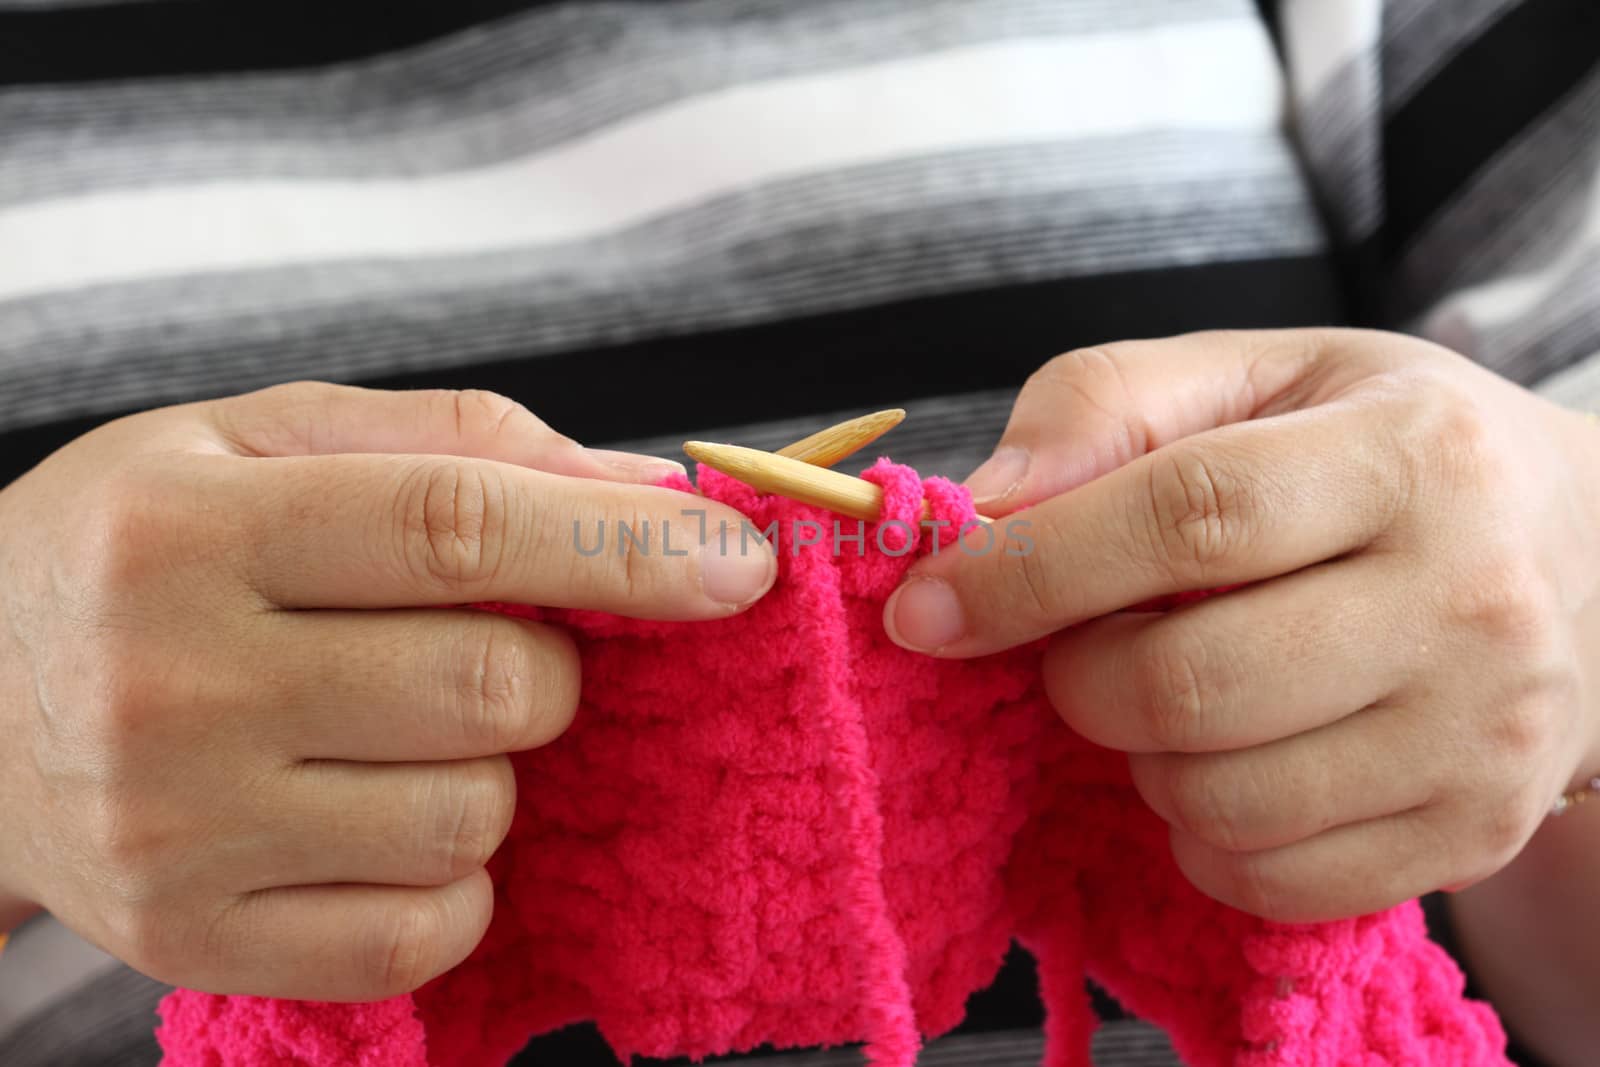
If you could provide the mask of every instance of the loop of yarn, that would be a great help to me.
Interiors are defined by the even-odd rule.
[[[921,491],[930,508],[932,528],[936,535],[936,542],[940,549],[946,548],[953,544],[968,526],[977,522],[977,513],[969,490],[945,478],[936,476],[923,479]]]
[[[883,550],[895,554],[902,554],[916,547],[921,539],[922,506],[924,497],[921,478],[911,468],[896,464],[882,456],[874,465],[863,472],[861,478],[880,486],[884,492],[876,538]]]

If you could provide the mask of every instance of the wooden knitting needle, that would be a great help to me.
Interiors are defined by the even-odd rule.
[[[899,424],[907,413],[902,409],[887,409],[836,424],[777,450],[776,455],[796,459],[817,467],[830,468],[869,445]]]
[[[874,521],[881,517],[883,496],[881,487],[868,481],[781,455],[735,445],[690,441],[682,447],[689,456],[760,491],[786,497],[863,520]],[[980,515],[978,521],[989,524],[992,520]],[[931,512],[924,501],[923,517]]]

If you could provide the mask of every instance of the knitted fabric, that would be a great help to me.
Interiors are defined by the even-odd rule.
[[[763,600],[738,618],[698,623],[643,622],[592,613],[495,608],[564,623],[578,635],[583,667],[582,705],[570,732],[549,747],[517,755],[518,815],[491,868],[498,894],[490,931],[468,960],[409,996],[358,1006],[175,992],[163,1003],[159,1037],[172,1067],[362,1064],[413,1067],[503,1063],[536,1034],[591,1019],[619,1055],[675,1056],[862,1041],[877,1067],[910,1067],[923,1037],[955,1027],[969,995],[992,980],[1014,936],[1036,955],[1047,1014],[1047,1067],[1087,1067],[1094,1020],[1083,986],[1090,974],[1130,1010],[1164,1027],[1187,1064],[1256,1067],[1503,1064],[1504,1034],[1488,1006],[1464,1000],[1462,973],[1427,937],[1417,903],[1345,922],[1275,925],[1214,902],[1188,886],[1168,854],[1166,829],[1133,791],[1125,756],[1090,744],[1067,729],[1040,693],[1038,644],[972,661],[940,661],[900,650],[882,634],[881,606],[913,559],[935,543],[918,521],[921,500],[931,501],[944,551],[973,510],[965,490],[882,461],[866,475],[885,487],[885,523],[864,525],[864,539],[796,548],[792,523],[809,519],[830,533],[836,517],[700,470],[701,491],[744,512],[760,530],[779,521],[780,580]]]

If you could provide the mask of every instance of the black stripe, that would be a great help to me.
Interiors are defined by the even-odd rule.
[[[0,11],[0,86],[261,70],[293,69],[367,57],[402,48],[527,9],[550,6],[555,0],[180,0],[150,0],[146,2]]]
[[[1402,249],[1444,203],[1507,143],[1576,86],[1600,61],[1600,4],[1594,0],[1524,0],[1459,52],[1384,124],[1384,178],[1386,193],[1385,247],[1391,255]]]
[[[548,422],[574,437],[591,442],[701,430],[709,427],[1018,385],[1045,360],[1065,349],[1122,338],[1159,336],[1199,329],[1326,325],[1347,322],[1332,263],[1325,257],[1309,256],[1089,276],[1001,289],[953,294],[780,322],[537,357],[519,355],[466,367],[381,377],[361,383],[387,388],[471,387],[492,389],[523,401]],[[105,419],[68,420],[0,435],[0,486],[13,479],[55,448]],[[232,350],[215,355],[220,365],[230,359],[271,360],[271,353]]]
[[[1331,268],[1322,256],[1130,272],[934,297],[743,328],[641,342],[551,359],[514,359],[464,370],[395,376],[377,384],[401,388],[432,384],[489,387],[518,397],[565,431],[590,441],[666,433],[722,424],[1018,384],[1041,363],[1066,348],[1124,337],[1156,336],[1209,327],[1325,324],[1342,318]]]
[[[1279,54],[1281,60],[1283,51],[1282,44],[1281,19],[1279,8],[1279,0],[1256,0],[1256,6],[1273,39],[1274,45]]]

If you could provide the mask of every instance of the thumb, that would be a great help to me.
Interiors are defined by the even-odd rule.
[[[1075,350],[1054,358],[1031,376],[1020,392],[1003,435],[993,454],[966,480],[980,514],[1003,516],[1077,487],[1179,438],[1268,413],[1305,374],[1323,346],[1307,340],[1321,331],[1285,330],[1281,331],[1214,331],[1154,340],[1128,341]]]
[[[629,453],[588,449],[547,425],[520,403],[486,390],[379,390],[316,382],[296,382],[202,405],[223,446],[240,454],[262,456],[299,456],[350,453],[395,453],[446,455],[493,460],[560,475],[653,485],[684,468],[670,461]]]

